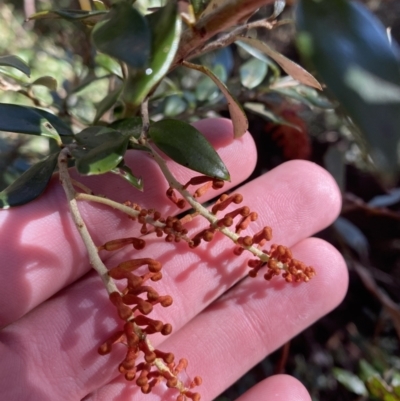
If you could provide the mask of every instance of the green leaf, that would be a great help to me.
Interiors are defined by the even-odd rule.
[[[146,16],[146,19],[151,30],[151,54],[148,66],[144,72],[131,73],[124,92],[124,98],[130,103],[137,106],[142,102],[152,89],[164,76],[167,72],[173,61],[178,48],[181,31],[181,22],[176,1],[169,1],[166,6],[153,13]]]
[[[350,391],[358,395],[367,396],[368,394],[367,389],[362,380],[351,372],[338,368],[334,368],[333,373],[337,381],[339,382],[346,388]]]
[[[133,137],[137,139],[140,137],[142,130],[142,121],[141,117],[132,117],[118,120],[112,123],[109,127],[119,131],[126,136]],[[140,144],[133,141],[129,141],[128,146],[129,149],[134,149],[142,151],[150,152],[152,150],[148,147]]]
[[[46,188],[50,180],[57,163],[58,152],[49,156],[43,160],[37,163],[24,172],[18,179],[0,193],[0,208],[5,209],[15,206],[25,204],[37,198]]]
[[[92,126],[83,130],[74,136],[77,142],[77,143],[85,148],[92,149],[100,145],[105,142],[112,141],[118,141],[123,135],[122,133],[110,127],[98,126]]]
[[[78,155],[78,153],[72,153],[76,158],[76,167],[79,173],[83,175],[97,175],[106,173],[116,168],[122,160],[127,148],[129,137],[123,136],[122,135],[117,139],[113,139],[103,142],[96,147],[91,149],[86,153],[82,155]]]
[[[343,0],[324,0],[317,2],[310,0],[300,0],[297,16],[300,31],[299,48],[310,61],[329,89],[337,98],[349,115],[365,136],[369,144],[372,158],[380,171],[386,173],[386,178],[393,178],[393,173],[399,170],[398,150],[400,135],[400,101],[396,99],[400,84],[400,53],[395,45],[389,43],[385,29],[375,17],[360,4]],[[375,89],[377,93],[370,93]]]
[[[286,73],[301,83],[318,89],[322,89],[320,83],[309,73],[302,67],[271,48],[265,43],[253,38],[247,37],[240,37],[240,42],[243,42],[251,46],[264,53],[269,57],[279,64]]]
[[[369,378],[373,376],[379,375],[379,373],[369,362],[362,358],[359,362],[359,375],[361,379],[365,382],[368,381]]]
[[[120,88],[117,88],[113,91],[109,93],[97,104],[96,109],[96,113],[93,124],[94,123],[95,125],[107,110],[108,111],[116,102],[117,101],[122,90],[122,87],[118,87]]]
[[[313,88],[305,85],[287,86],[280,86],[278,80],[275,84],[271,85],[270,88],[273,92],[276,92],[286,97],[289,97],[301,102],[311,107],[316,107],[324,109],[333,109],[338,105],[324,97],[324,93]]]
[[[168,77],[164,77],[163,79],[157,87],[157,88],[154,92],[150,98],[153,101],[163,99],[163,98],[171,96],[176,95],[182,96],[183,94],[182,90],[170,79]]]
[[[204,66],[185,62],[184,65],[189,68],[197,70],[205,74],[214,81],[214,82],[224,95],[227,101],[228,107],[233,125],[234,131],[234,138],[239,138],[245,134],[248,128],[248,121],[245,113],[241,105],[238,101],[230,92],[227,87],[211,70]]]
[[[76,20],[80,20],[88,24],[88,25],[92,25],[100,21],[107,12],[103,10],[88,11],[82,10],[65,9],[63,10],[49,10],[38,12],[29,17],[28,20],[47,19],[64,19],[72,21]]]
[[[268,66],[273,75],[274,80],[275,80],[279,79],[281,75],[281,71],[277,65],[271,58],[267,57],[264,53],[252,46],[244,42],[236,41],[235,44],[239,47],[241,48],[254,57],[266,63]]]
[[[58,142],[60,142],[59,135],[71,135],[73,134],[69,127],[61,120],[56,116],[46,111],[32,107],[9,104],[0,104],[0,130],[8,132],[12,132],[43,136],[49,137],[54,139]]]
[[[127,166],[122,162],[114,169],[110,170],[110,172],[115,174],[128,181],[133,186],[141,191],[143,191],[143,182],[142,178],[138,178],[134,176],[130,168]]]
[[[165,99],[164,106],[164,115],[169,117],[173,117],[178,115],[185,111],[188,105],[187,104],[182,98],[181,96],[174,95]]]
[[[93,4],[97,11],[98,10],[102,10],[106,11],[107,9],[107,8],[103,2],[99,0],[93,0]]]
[[[135,137],[137,139],[139,138],[142,130],[142,121],[141,117],[129,117],[131,118],[127,118],[114,121],[109,127],[121,132],[123,135],[127,135]]]
[[[4,56],[0,56],[0,66],[12,67],[22,72],[29,77],[31,72],[29,67],[26,62],[19,57],[14,55],[6,55]]]
[[[226,167],[216,151],[203,135],[202,133],[188,123],[179,120],[165,119],[151,124],[148,135],[158,148],[176,162],[190,169],[206,175],[224,180],[230,180],[230,176]]]
[[[100,53],[95,56],[95,60],[96,64],[103,68],[108,72],[113,74],[119,77],[122,77],[122,73],[120,64],[114,59],[107,55],[102,53]]]
[[[264,62],[255,58],[252,58],[240,66],[240,79],[243,86],[249,89],[252,89],[258,86],[264,79],[267,73],[268,69],[267,64]]]
[[[54,78],[50,76],[44,76],[38,78],[31,83],[30,86],[37,85],[44,86],[53,91],[55,91],[57,88],[57,80]]]
[[[400,396],[396,395],[392,388],[379,376],[377,375],[369,378],[367,384],[368,389],[373,396],[380,400],[389,401],[400,401]]]
[[[150,54],[151,34],[147,20],[135,9],[127,2],[119,2],[114,5],[107,15],[106,19],[96,24],[92,32],[92,38],[94,43],[98,50],[102,52],[118,59],[126,63],[134,69],[143,69],[147,67]]]
[[[221,93],[218,87],[215,83],[210,77],[206,75],[201,78],[198,82],[195,89],[195,95],[198,101],[202,102],[206,101],[210,102],[214,100]],[[224,83],[227,79],[227,73],[225,67],[221,64],[217,64],[210,70],[218,79],[218,80]]]

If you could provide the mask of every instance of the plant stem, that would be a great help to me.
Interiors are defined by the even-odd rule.
[[[192,57],[196,56],[197,57],[209,52],[228,46],[241,38],[238,38],[249,31],[249,30],[257,28],[265,28],[270,30],[274,28],[275,24],[270,22],[266,19],[261,19],[253,22],[242,25],[234,29],[230,32],[223,35],[214,41],[211,42],[196,50],[191,56]]]
[[[92,239],[80,213],[75,196],[76,195],[68,170],[68,159],[70,155],[68,147],[61,150],[58,160],[59,173],[60,181],[65,192],[68,202],[72,218],[88,252],[90,263],[100,276],[109,294],[113,292],[119,292],[113,280],[108,276],[108,270],[99,257],[98,250]]]
[[[221,232],[235,243],[236,243],[240,236],[227,228],[228,227],[217,227],[216,225],[218,218],[212,213],[202,205],[186,190],[181,183],[177,181],[168,168],[163,158],[152,148],[152,154],[168,182],[171,187],[177,190],[190,205],[193,209],[209,221],[211,225]],[[266,262],[269,260],[269,256],[253,245],[245,248],[255,256],[259,258],[261,261]]]
[[[148,97],[142,102],[141,107],[142,126],[142,130],[139,139],[139,143],[143,143],[144,140],[145,142],[150,125],[149,115],[148,106],[149,99]]]
[[[85,193],[76,193],[75,198],[76,200],[80,200],[94,202],[106,205],[120,211],[133,218],[137,218],[141,212],[130,207],[114,201],[107,198]],[[159,221],[155,221],[152,217],[146,216],[145,218],[146,222],[154,227],[163,228],[165,227],[165,224]],[[185,241],[189,242],[191,240],[185,235],[180,235],[181,239],[185,240]]]

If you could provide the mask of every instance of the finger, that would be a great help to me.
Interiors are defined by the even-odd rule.
[[[96,278],[85,278],[14,324],[6,328],[1,336],[9,352],[2,360],[4,385],[13,383],[12,366],[32,368],[36,374],[47,378],[45,385],[57,388],[74,400],[94,390],[115,376],[116,368],[124,350],[118,349],[108,357],[99,357],[96,353],[97,348],[121,323],[106,316],[115,316],[115,311],[108,302],[103,288]],[[185,244],[173,244],[157,241],[148,245],[137,257],[152,255],[164,264],[164,278],[155,288],[161,294],[171,294],[175,297],[173,307],[151,313],[153,318],[161,317],[163,321],[171,322],[176,330],[184,324],[244,275],[247,269],[246,259],[235,257],[232,252],[232,243],[222,238],[215,242],[194,251],[189,250]],[[340,206],[339,195],[332,196],[338,190],[331,177],[314,163],[289,163],[246,185],[240,190],[249,201],[250,208],[265,211],[267,207],[281,209],[283,202],[287,206],[282,215],[277,214],[273,217],[278,221],[285,219],[294,222],[303,228],[294,230],[285,224],[276,225],[276,236],[290,245],[312,232],[320,230],[333,219]],[[275,184],[278,189],[271,198],[257,195],[261,188],[274,188]],[[298,180],[292,174],[290,183],[286,177],[293,169],[307,176],[307,180]],[[35,343],[23,343],[23,337],[32,335],[33,326]],[[53,361],[50,366],[44,365],[39,360],[45,356]],[[79,382],[64,381],[62,376],[79,377]],[[326,209],[332,212],[330,218],[326,218]],[[56,370],[53,366],[62,366],[62,371]],[[263,225],[267,219],[263,217],[259,219]],[[29,382],[22,380],[29,389]],[[287,185],[279,187],[285,180]],[[320,204],[326,205],[321,211]],[[292,206],[293,198],[297,202]]]
[[[260,280],[255,281],[249,278],[226,294],[185,326],[173,337],[162,344],[162,348],[186,357],[191,362],[188,371],[190,376],[200,375],[203,379],[201,390],[204,400],[211,400],[266,356],[280,347],[289,340],[336,307],[343,299],[347,290],[348,282],[347,267],[341,255],[329,244],[312,237],[301,242],[292,249],[295,257],[301,260],[306,260],[315,267],[318,275],[308,283],[292,286],[278,280],[272,281],[268,286]],[[190,333],[196,333],[195,337]]]
[[[0,211],[0,252],[2,256],[2,279],[0,283],[0,328],[15,320],[82,275],[89,270],[87,253],[70,217],[64,192],[56,178],[44,196],[22,207]],[[165,215],[176,212],[177,208],[164,196],[168,185],[152,159],[141,153],[132,151],[127,158],[137,176],[143,177],[147,190],[140,192],[132,188],[125,181],[106,176],[76,177],[94,189],[94,193],[101,193],[119,201],[133,200],[146,208],[155,208]],[[236,185],[246,178],[253,170],[256,159],[254,144],[250,135],[246,135],[239,140],[233,140],[232,125],[228,119],[210,119],[196,123],[197,127],[207,136],[216,147],[231,173],[232,182],[227,184],[226,188]],[[132,220],[110,208],[84,202],[80,202],[79,207],[96,243],[101,244],[117,237],[130,237],[138,234],[140,227],[136,226],[132,227]],[[175,175],[185,183],[195,173],[169,160],[168,164]],[[238,153],[246,158],[246,164],[239,167],[237,161]],[[205,198],[211,197],[211,192]]]
[[[254,386],[235,401],[311,401],[311,398],[305,387],[296,379],[294,377],[287,375],[276,375],[262,381]]]
[[[341,255],[330,245],[319,239],[311,238],[301,242],[293,248],[294,255],[303,260],[309,260],[315,267],[318,273],[308,284],[293,285],[277,280],[268,283],[250,278],[246,279],[210,306],[162,344],[159,349],[172,352],[177,356],[187,358],[189,362],[187,372],[190,377],[201,376],[204,384],[196,390],[200,392],[204,401],[212,400],[265,357],[338,305],[345,295],[348,283],[347,268]],[[87,397],[84,401],[103,401],[116,400],[118,395],[140,399],[140,389],[133,383],[129,383],[122,377],[118,377]],[[173,392],[162,390],[146,396],[145,401],[173,401]]]

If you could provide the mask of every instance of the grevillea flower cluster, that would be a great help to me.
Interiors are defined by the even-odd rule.
[[[127,348],[125,357],[117,369],[130,381],[135,380],[143,393],[149,393],[158,383],[165,382],[168,388],[175,388],[178,392],[177,401],[191,400],[196,401],[200,399],[200,394],[192,390],[203,382],[198,376],[186,384],[180,378],[180,372],[187,368],[188,361],[183,358],[176,362],[174,354],[155,349],[149,340],[149,335],[157,333],[167,336],[172,332],[172,325],[149,317],[154,307],[170,307],[174,301],[170,295],[160,295],[152,285],[162,279],[162,267],[160,262],[151,258],[139,258],[122,262],[108,271],[109,277],[114,280],[123,280],[127,284],[120,292],[114,291],[109,294],[109,299],[116,308],[120,319],[124,322],[122,329],[115,333],[98,348],[101,355],[110,353],[114,344],[121,343]],[[152,233],[168,242],[187,241],[189,248],[196,248],[203,242],[211,242],[218,230],[233,240],[233,253],[240,256],[245,250],[254,256],[248,260],[249,276],[256,277],[261,269],[265,268],[264,278],[269,281],[275,276],[282,275],[286,282],[308,282],[315,274],[314,269],[293,258],[290,249],[282,245],[272,244],[267,250],[265,246],[272,238],[272,229],[266,226],[252,236],[243,234],[259,215],[243,204],[243,196],[238,193],[221,195],[215,204],[207,213],[202,213],[203,207],[181,218],[170,216],[163,218],[158,211],[143,209],[138,205],[126,201],[124,205],[136,211],[136,217],[129,216],[141,225],[140,233],[144,236]],[[193,178],[181,188],[181,193],[191,185],[204,184],[190,196],[191,204],[211,188],[219,189],[224,185],[222,181],[203,176]],[[145,239],[132,237],[110,241],[98,248],[98,250],[114,251],[130,245],[137,250],[145,249]],[[185,224],[198,215],[203,215],[209,222],[209,226],[189,237]],[[172,187],[166,191],[167,197],[179,208],[186,207],[188,199],[180,198]],[[238,205],[234,210],[223,213],[230,205]]]

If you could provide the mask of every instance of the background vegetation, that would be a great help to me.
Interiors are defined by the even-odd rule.
[[[265,360],[219,397],[219,401],[233,400],[261,379],[274,373],[285,372],[298,377],[310,391],[314,400],[400,400],[400,187],[395,177],[389,186],[385,175],[378,175],[372,167],[356,129],[327,91],[321,93],[303,85],[291,87],[284,73],[270,58],[254,53],[244,44],[230,46],[201,56],[200,61],[211,69],[227,85],[245,107],[250,123],[250,131],[257,143],[259,158],[253,178],[290,159],[301,158],[314,161],[331,171],[342,190],[344,203],[341,216],[333,226],[319,234],[340,249],[347,261],[350,273],[350,287],[346,298],[340,307],[301,334]],[[16,54],[30,65],[32,73],[30,78],[14,69],[0,66],[0,102],[49,107],[71,122],[76,129],[82,129],[96,118],[99,106],[103,102],[103,120],[107,120],[107,113],[119,114],[118,104],[110,111],[104,101],[115,88],[113,73],[121,74],[120,66],[108,56],[94,54],[86,26],[79,22],[45,19],[26,23],[24,13],[31,15],[38,11],[57,7],[79,9],[79,3],[72,0],[27,2],[7,1],[0,4],[0,55]],[[160,86],[151,105],[151,118],[173,117],[190,121],[209,116],[229,116],[224,98],[211,80],[197,71],[177,68]],[[48,154],[52,145],[47,138],[3,132],[0,137],[0,190],[5,188],[30,166]],[[289,5],[279,19],[283,26],[263,34],[262,39],[294,61],[301,62],[295,43],[295,29],[292,23],[283,23],[293,18],[293,8]],[[394,0],[363,1],[391,31],[393,40],[400,40],[400,4]],[[159,6],[159,1],[138,1],[140,7]],[[258,16],[270,16],[273,6],[260,9]]]

